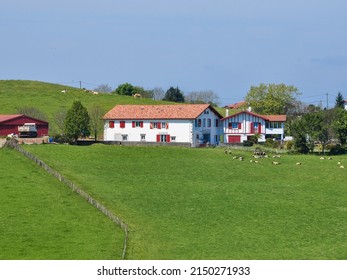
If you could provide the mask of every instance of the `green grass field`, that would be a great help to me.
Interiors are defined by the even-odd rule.
[[[83,89],[61,85],[36,81],[20,80],[0,80],[0,101],[1,103],[0,114],[16,114],[18,108],[25,107],[34,107],[45,113],[50,123],[50,131],[54,133],[55,128],[54,115],[62,109],[69,109],[76,100],[80,101],[88,110],[94,105],[98,105],[106,112],[118,104],[156,104],[169,103],[162,101],[156,101],[147,98],[137,99],[130,96],[124,96],[112,94],[104,94],[94,95],[90,93],[85,93]],[[67,93],[61,93],[62,89],[67,89]]]
[[[15,151],[3,148],[0,152],[0,254],[0,260],[15,259],[19,260],[32,259],[51,259],[56,260],[63,259],[67,260],[74,259],[121,259],[124,235],[122,231],[106,217],[73,192],[19,153]]]
[[[24,147],[80,185],[89,193],[121,217],[130,226],[130,232],[127,255],[127,259],[347,259],[346,237],[347,199],[346,187],[347,175],[346,169],[338,168],[337,160],[347,164],[347,156],[335,157],[331,160],[321,160],[315,156],[307,156],[285,155],[277,160],[283,164],[277,166],[271,165],[273,158],[261,159],[259,164],[250,163],[251,153],[233,151],[234,154],[245,156],[245,160],[241,162],[224,153],[223,149],[198,149],[171,147],[133,147],[96,145],[85,147],[58,145],[33,145]],[[303,165],[296,165],[299,160]]]

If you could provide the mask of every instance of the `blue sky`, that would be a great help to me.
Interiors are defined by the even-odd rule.
[[[159,86],[165,90],[172,86],[178,86],[185,94],[194,91],[212,90],[220,96],[220,105],[234,103],[243,99],[251,87],[264,83],[283,83],[296,86],[302,94],[301,99],[308,103],[327,105],[327,92],[331,107],[339,90],[347,100],[347,0],[341,0],[208,0],[177,0],[173,1],[155,0],[100,0],[96,1],[68,0],[12,0],[1,3],[0,16],[0,79],[25,79],[59,83],[78,87],[81,80],[83,88],[94,88],[101,84],[107,84],[114,88],[126,82],[149,89]]]

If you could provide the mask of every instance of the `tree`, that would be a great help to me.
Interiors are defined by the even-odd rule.
[[[137,93],[136,88],[132,85],[129,83],[123,83],[117,87],[113,93],[120,95],[125,95],[132,96],[132,95]]]
[[[62,108],[54,114],[54,121],[57,127],[60,131],[60,133],[61,135],[65,135],[65,121],[67,113],[67,110],[64,108]]]
[[[339,140],[342,145],[346,144],[347,142],[347,111],[343,109],[336,109],[338,110],[337,115],[337,117],[334,123],[334,129]]]
[[[107,84],[102,84],[100,85],[94,89],[94,91],[102,93],[110,93],[112,92],[112,88]]]
[[[185,101],[185,99],[183,94],[178,87],[174,88],[175,87],[170,87],[166,92],[164,97],[163,100],[167,101],[171,101],[175,102],[184,103]]]
[[[19,114],[23,114],[31,117],[37,119],[46,121],[47,120],[47,116],[41,111],[38,108],[34,107],[25,106],[17,109],[17,113]]]
[[[156,87],[148,91],[152,94],[151,95],[152,99],[155,100],[161,100],[163,99],[165,95],[165,91],[161,88],[160,87]]]
[[[250,90],[247,94],[245,99],[250,105],[253,111],[259,114],[287,114],[296,104],[296,96],[301,94],[296,87],[283,84],[263,84],[263,83],[256,87],[252,86]]]
[[[98,105],[94,105],[89,109],[90,123],[91,131],[93,132],[95,141],[97,141],[97,136],[99,131],[102,131],[103,125],[102,116],[103,118],[104,113],[103,109]]]
[[[75,143],[79,137],[85,137],[90,135],[89,125],[90,121],[90,118],[87,110],[82,104],[80,101],[75,101],[72,106],[67,112],[67,114],[65,120],[65,131],[67,139],[71,142]]]
[[[219,102],[219,96],[211,90],[208,90],[204,91],[195,91],[188,93],[185,97],[186,102],[194,104],[210,104],[214,106],[217,106]]]
[[[344,102],[345,104],[343,96],[340,91],[339,93],[338,91],[338,94],[336,98],[335,108],[339,108],[344,109]]]

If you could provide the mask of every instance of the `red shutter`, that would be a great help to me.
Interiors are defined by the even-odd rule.
[[[143,128],[143,121],[140,121],[140,127]]]
[[[153,123],[151,121],[150,125],[150,129],[153,129]]]
[[[258,123],[258,133],[261,133],[261,123]]]
[[[161,129],[161,123],[159,121],[157,124],[157,128],[160,129]]]
[[[252,123],[254,122],[250,123],[250,133],[254,133],[254,123]]]
[[[132,126],[134,129],[136,125],[135,121],[132,121]]]
[[[157,142],[160,142],[160,135],[159,133],[156,137]]]
[[[238,129],[241,129],[241,123],[239,121],[238,125]]]
[[[114,128],[114,121],[109,121],[109,128]]]
[[[166,135],[166,142],[170,142],[170,135]]]
[[[125,128],[125,121],[120,121],[120,128]]]
[[[164,128],[169,129],[169,124],[170,123],[166,122],[166,127]]]

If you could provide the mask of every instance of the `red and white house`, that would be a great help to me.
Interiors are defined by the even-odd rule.
[[[250,137],[258,133],[259,137],[258,142],[265,142],[267,138],[275,138],[279,140],[284,140],[284,124],[286,120],[286,115],[261,115],[248,111],[242,111],[235,114],[226,117],[222,119],[224,139],[224,143],[241,143],[246,140],[249,140]]]
[[[117,105],[107,113],[103,118],[105,122],[104,127],[104,141],[112,141],[149,142],[170,142],[190,144],[193,148],[207,142],[213,145],[219,144],[221,132],[221,121],[222,116],[209,104],[176,104],[174,105]]]
[[[18,135],[18,127],[24,125],[24,123],[35,123],[37,129],[38,137],[47,136],[48,134],[49,127],[49,123],[45,121],[39,120],[22,114],[18,114],[16,115],[0,115],[0,136],[6,136],[13,133]]]

